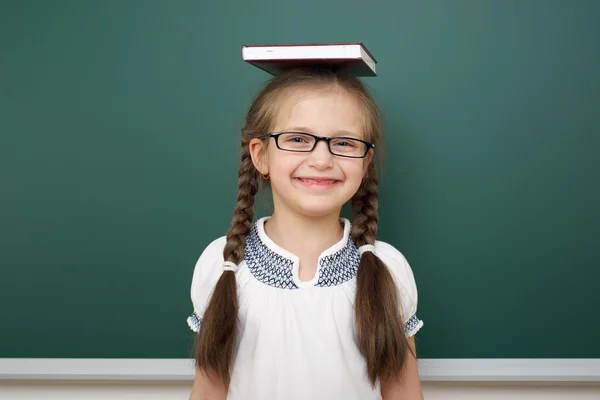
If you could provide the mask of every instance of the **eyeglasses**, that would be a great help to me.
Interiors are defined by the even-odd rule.
[[[328,144],[328,148],[331,154],[338,156],[352,158],[365,158],[370,148],[375,148],[374,144],[356,138],[344,137],[326,137],[318,136],[302,132],[271,132],[261,137],[273,137],[278,148],[281,150],[293,152],[303,152],[308,153],[313,151],[319,141],[324,141]]]

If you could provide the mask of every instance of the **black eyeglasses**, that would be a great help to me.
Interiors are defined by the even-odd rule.
[[[319,141],[324,141],[328,144],[328,148],[331,154],[338,156],[352,158],[365,158],[370,148],[375,148],[374,144],[356,138],[344,137],[326,137],[318,136],[302,132],[271,132],[261,137],[273,137],[278,148],[281,150],[293,152],[304,152],[308,153],[313,151]]]

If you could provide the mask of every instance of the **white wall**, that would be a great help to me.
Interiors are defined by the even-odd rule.
[[[73,400],[77,399],[94,400],[106,399],[115,400],[187,400],[189,393],[191,382],[142,382],[138,383],[102,382],[19,381],[0,381],[0,400]],[[427,382],[423,384],[425,400],[600,400],[600,383],[580,384],[514,384],[508,383],[496,384],[474,383],[439,383]]]

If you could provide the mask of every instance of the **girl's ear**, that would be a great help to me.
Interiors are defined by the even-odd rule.
[[[249,146],[249,150],[252,161],[255,167],[262,176],[267,175],[269,172],[267,156],[267,148],[264,142],[260,139],[255,138],[250,141]]]

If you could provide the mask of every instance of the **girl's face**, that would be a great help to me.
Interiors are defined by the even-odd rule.
[[[258,139],[251,140],[250,151],[255,165],[261,174],[269,174],[269,179],[272,190],[275,210],[282,209],[309,217],[321,217],[340,213],[342,207],[358,190],[372,156],[372,149],[365,158],[347,158],[331,154],[325,141],[319,141],[311,153],[298,153],[281,150],[276,146],[274,137],[266,143]],[[361,110],[355,100],[349,95],[340,90],[334,91],[319,91],[297,94],[289,97],[277,116],[272,132],[304,132],[319,136],[333,137],[338,136],[351,137],[364,140],[364,124]]]

